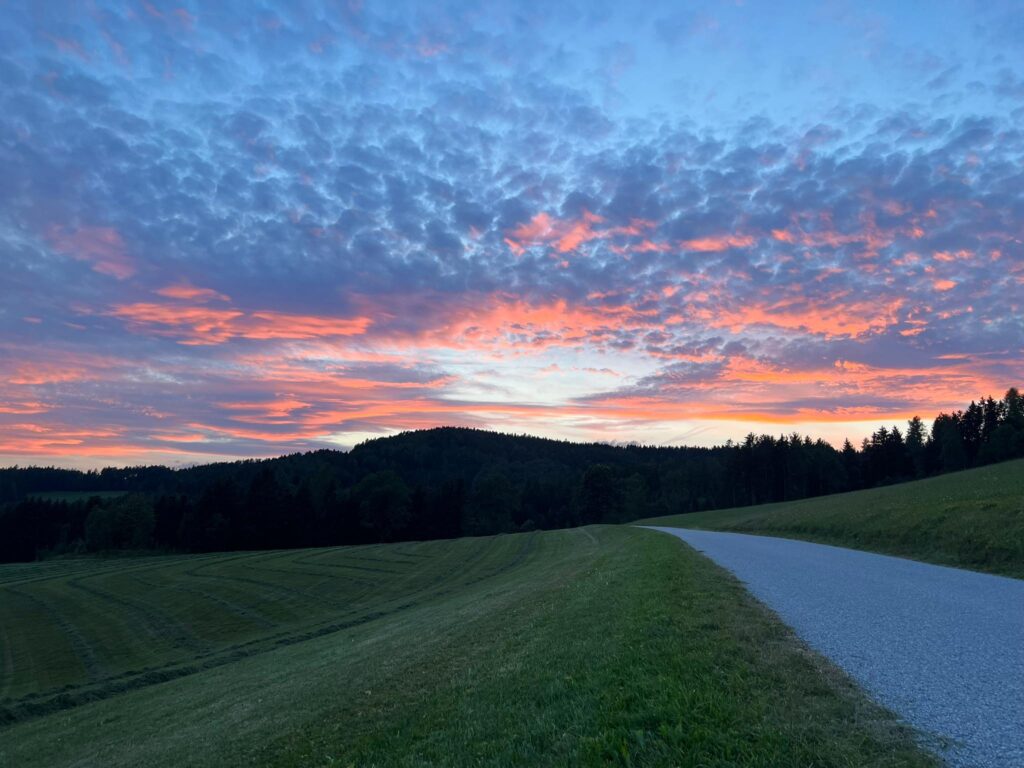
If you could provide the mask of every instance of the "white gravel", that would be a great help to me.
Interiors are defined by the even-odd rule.
[[[778,614],[806,643],[841,667],[874,698],[931,737],[924,740],[953,766],[1024,768],[1024,581],[807,542],[762,536],[646,526],[677,536],[737,576],[758,599]]]

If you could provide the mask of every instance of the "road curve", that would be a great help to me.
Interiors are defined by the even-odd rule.
[[[841,667],[874,698],[921,731],[953,745],[940,753],[952,766],[1024,766],[1024,581],[808,542],[753,535],[646,526],[678,537],[739,577],[753,595],[778,614],[806,643]]]

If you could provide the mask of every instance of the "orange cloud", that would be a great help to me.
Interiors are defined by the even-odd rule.
[[[277,339],[307,339],[362,335],[371,324],[371,319],[367,317],[342,318],[326,316],[302,315],[268,311],[252,312],[241,325],[241,329],[238,335],[248,339],[266,340]]]
[[[5,425],[0,442],[0,452],[15,455],[131,457],[136,461],[164,443],[169,451],[217,452],[233,441],[245,441],[244,454],[277,453],[319,443],[353,429],[360,433],[453,424],[480,425],[515,424],[520,428],[545,434],[557,424],[608,430],[658,428],[673,422],[745,422],[771,424],[836,423],[861,420],[879,423],[920,413],[927,416],[1003,384],[979,372],[977,361],[961,356],[924,369],[877,367],[861,361],[844,359],[809,368],[793,368],[739,355],[729,358],[706,379],[661,387],[649,393],[615,394],[583,400],[539,399],[535,402],[449,400],[442,390],[452,380],[441,377],[425,382],[346,379],[342,369],[326,370],[314,359],[270,355],[233,359],[216,377],[197,384],[219,391],[287,392],[248,401],[212,401],[211,414],[166,423],[174,414],[154,415],[170,428],[113,426],[91,429],[44,423]],[[539,309],[535,320],[552,319],[558,307]],[[841,405],[867,399],[881,404]],[[18,413],[0,404],[0,413]]]
[[[45,425],[34,423],[16,423],[4,425],[4,429],[0,433],[0,454],[30,454],[57,456],[64,455],[86,456],[93,455],[114,455],[120,447],[125,453],[141,454],[140,446],[123,445],[119,446],[104,445],[105,441],[119,438],[121,434],[119,430],[100,427],[88,429],[66,425]]]
[[[848,245],[863,245],[864,249],[862,256],[870,257],[896,242],[899,237],[908,237],[919,240],[926,232],[917,224],[893,227],[882,227],[877,224],[874,213],[870,210],[865,210],[860,216],[861,229],[855,232],[843,233],[835,230],[830,212],[823,212],[798,214],[794,216],[794,226],[789,229],[773,229],[770,236],[777,241],[812,248],[838,248]],[[810,219],[814,221],[816,228],[807,231],[801,226],[800,221]]]
[[[206,345],[223,343],[234,338],[257,340],[291,339],[295,340],[359,335],[365,332],[372,321],[367,317],[342,318],[326,316],[301,315],[268,311],[248,313],[235,309],[222,309],[175,303],[139,302],[115,306],[106,314],[123,320],[135,330],[178,339],[182,345]]]
[[[281,418],[291,415],[294,411],[309,408],[310,403],[292,399],[280,399],[266,402],[226,402],[218,403],[219,407],[234,411],[258,411],[271,418]]]
[[[75,381],[85,378],[85,372],[80,368],[69,368],[66,363],[29,362],[18,365],[7,380],[9,384],[27,386],[54,383]]]
[[[671,244],[663,242],[655,242],[645,239],[639,243],[628,247],[630,251],[639,253],[652,252],[668,252],[674,249]]]
[[[538,213],[528,222],[520,225],[506,232],[505,242],[516,255],[522,254],[526,248],[542,245],[551,246],[560,253],[567,253],[575,250],[585,243],[598,239],[606,239],[618,236],[640,236],[646,230],[654,226],[654,222],[638,219],[632,220],[628,226],[597,228],[593,225],[603,223],[603,217],[584,210],[579,220],[558,220],[544,212]]]
[[[0,414],[19,415],[32,415],[44,413],[50,410],[50,406],[40,402],[20,401],[0,401]]]
[[[954,252],[942,251],[935,252],[933,256],[936,261],[944,262],[963,261],[970,260],[973,256],[973,252],[963,249]]]
[[[181,343],[202,344],[214,344],[224,342],[235,336],[232,323],[245,315],[241,311],[230,309],[214,309],[206,307],[148,302],[138,302],[131,304],[114,306],[107,314],[126,321],[130,328],[140,331],[150,331],[156,335],[182,338]]]
[[[155,293],[162,296],[175,299],[191,301],[204,302],[213,300],[222,301],[230,301],[230,298],[224,294],[208,288],[202,288],[193,286],[187,282],[183,282],[177,284],[169,285],[156,290]]]
[[[571,305],[566,299],[532,302],[510,294],[497,293],[478,297],[473,302],[452,308],[434,320],[432,326],[408,335],[398,334],[393,337],[394,341],[412,340],[423,346],[479,349],[528,351],[557,346],[579,346],[608,339],[617,331],[651,327],[657,324],[657,309],[639,310],[625,304],[594,306]]]
[[[51,438],[36,438],[5,435],[0,438],[0,454],[32,456],[88,458],[92,457],[113,458],[122,458],[128,461],[141,461],[151,454],[151,447],[140,443],[106,443],[94,442],[99,436],[92,433],[83,433],[81,438],[70,438],[57,435]]]
[[[191,429],[238,439],[261,441],[276,444],[323,439],[333,432],[341,430],[349,423],[373,424],[389,430],[398,427],[404,429],[423,428],[466,421],[483,414],[496,415],[538,415],[544,412],[544,408],[536,405],[509,403],[466,403],[419,397],[402,400],[391,399],[385,396],[358,399],[352,398],[331,405],[327,401],[320,407],[296,413],[293,419],[278,421],[238,420],[242,425],[193,422],[186,425]],[[245,426],[248,422],[265,428]]]
[[[586,402],[591,414],[614,421],[628,420],[635,424],[674,421],[746,421],[770,424],[825,423],[856,421],[883,422],[890,419],[903,419],[915,415],[929,416],[941,410],[960,406],[979,392],[998,392],[1003,382],[980,371],[975,361],[964,357],[950,364],[919,368],[886,368],[848,360],[836,360],[832,365],[792,368],[738,355],[729,359],[724,369],[706,380],[688,381],[681,392],[663,389],[657,393],[613,394]],[[878,405],[841,405],[859,399],[880,400]]]
[[[124,367],[124,361],[113,357],[60,349],[49,350],[41,359],[27,359],[30,350],[16,345],[0,344],[0,351],[11,352],[10,357],[0,357],[0,376],[8,385],[25,386],[33,386],[93,380],[107,376],[113,371]]]
[[[737,308],[700,309],[698,316],[713,327],[728,328],[733,332],[739,332],[753,326],[772,326],[788,330],[819,334],[829,337],[849,336],[854,337],[882,331],[898,322],[898,312],[904,303],[901,298],[884,301],[848,300],[838,295],[825,300],[809,301],[801,298],[787,299],[768,304],[750,303]]]
[[[687,250],[698,252],[718,252],[733,248],[742,248],[751,247],[756,241],[754,237],[747,235],[720,235],[681,241],[679,246]]]

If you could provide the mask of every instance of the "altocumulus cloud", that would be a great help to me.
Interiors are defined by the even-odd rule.
[[[456,423],[579,437],[661,439],[694,420],[720,425],[706,439],[736,437],[737,421],[814,425],[880,420],[950,407],[1020,380],[1024,316],[1024,143],[1020,73],[995,62],[989,79],[954,62],[898,53],[908,79],[930,72],[929,102],[873,103],[869,91],[796,121],[770,108],[737,110],[733,121],[706,121],[640,88],[625,108],[633,71],[682,44],[728,46],[731,21],[701,12],[658,28],[658,12],[634,20],[648,40],[616,40],[615,5],[546,17],[531,4],[486,13],[469,3],[431,13],[391,5],[274,3],[205,6],[149,2],[10,8],[0,22],[0,246],[3,262],[0,357],[0,455],[86,461],[250,455],[337,445],[389,430]],[[597,30],[592,50],[572,46],[574,24]]]

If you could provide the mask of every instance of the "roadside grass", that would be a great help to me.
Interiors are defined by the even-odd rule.
[[[669,766],[931,766],[937,764],[889,714],[866,700],[843,675],[805,648],[731,577],[672,537],[634,528],[605,526],[573,530],[383,547],[155,559],[138,571],[97,571],[96,583],[122,595],[133,578],[145,584],[201,584],[232,602],[243,600],[249,586],[262,597],[250,609],[298,634],[303,612],[311,615],[309,627],[341,619],[345,605],[320,606],[331,597],[361,605],[365,621],[178,677],[16,722],[0,730],[0,764],[24,766],[208,766],[235,765],[310,766],[562,766],[566,765]],[[104,601],[60,586],[64,578],[91,581],[87,571],[60,575],[46,594],[56,609],[78,621],[83,637],[91,638],[86,604]],[[49,574],[35,581],[23,566],[0,589],[44,590]],[[146,625],[143,614],[115,602],[104,609],[114,619]],[[223,636],[237,638],[244,615],[228,619]],[[358,557],[366,562],[358,587],[347,575]],[[30,624],[0,623],[10,636]],[[185,578],[189,570],[207,575],[202,583]],[[213,617],[205,630],[195,630],[204,639],[214,634]],[[157,602],[170,616],[185,608]],[[247,572],[258,584],[235,584]],[[58,621],[47,632],[65,634]],[[172,588],[148,587],[155,595]]]
[[[1024,578],[1024,459],[892,486],[792,502],[645,519],[637,522],[643,524],[776,535],[902,556],[934,563]]]

